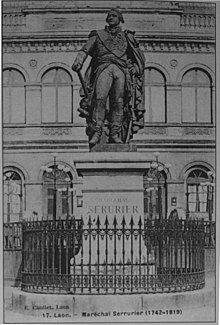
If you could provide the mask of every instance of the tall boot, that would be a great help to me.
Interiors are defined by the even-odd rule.
[[[123,142],[121,138],[121,132],[123,117],[123,103],[119,102],[114,102],[110,121],[110,141],[111,143],[122,144]]]
[[[94,145],[98,143],[99,143],[102,133],[102,127],[103,123],[99,125],[98,122],[94,128],[94,133],[92,137],[89,142],[90,145]]]
[[[102,128],[104,121],[105,117],[106,105],[106,99],[97,99],[93,114],[93,120],[95,124],[94,129],[94,133],[92,137],[89,142],[90,145],[95,145],[95,144],[99,143],[102,133]]]

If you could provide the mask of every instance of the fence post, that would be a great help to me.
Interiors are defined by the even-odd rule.
[[[98,279],[97,283],[98,287],[97,290],[99,294],[100,291],[100,284],[99,286],[100,278],[100,220],[98,215],[96,224],[97,226],[97,279]]]

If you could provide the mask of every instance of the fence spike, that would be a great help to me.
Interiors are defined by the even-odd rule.
[[[139,227],[141,227],[143,223],[142,224],[142,219],[140,215],[139,222],[138,223]]]
[[[91,216],[89,216],[88,225],[91,226],[92,225]]]
[[[123,216],[123,217],[121,225],[124,226],[126,225],[126,223],[124,215]]]
[[[104,225],[107,226],[109,225],[109,220],[108,222],[107,214],[106,217]]]
[[[96,225],[99,227],[101,223],[99,217],[99,216],[98,214]]]
[[[130,225],[133,226],[134,226],[134,222],[133,217],[132,215],[131,218]]]
[[[116,216],[115,215],[114,218],[113,224],[116,228],[117,222]]]

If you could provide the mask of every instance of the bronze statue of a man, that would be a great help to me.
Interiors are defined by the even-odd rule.
[[[109,127],[109,143],[128,143],[134,133],[144,126],[144,102],[143,98],[144,74],[144,66],[145,68],[144,56],[138,45],[138,43],[134,36],[134,32],[128,30],[122,31],[120,24],[125,22],[121,13],[118,9],[111,9],[108,13],[106,20],[108,24],[104,30],[95,30],[91,31],[87,42],[79,52],[73,64],[72,69],[80,74],[80,69],[89,54],[92,58],[90,64],[85,74],[84,79],[83,92],[81,91],[82,98],[79,110],[80,116],[86,118],[87,124],[86,132],[89,137],[90,146],[93,146],[99,142],[102,132],[104,121],[107,120]],[[107,100],[109,97],[109,106],[107,109]]]

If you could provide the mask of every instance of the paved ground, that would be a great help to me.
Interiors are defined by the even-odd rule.
[[[35,316],[26,314],[34,312],[25,310],[25,304],[16,310],[12,305],[12,294],[22,300],[24,297],[20,290],[10,287],[5,287],[5,306],[4,319],[5,323],[44,323],[77,323],[81,322],[88,323],[113,322],[136,323],[140,322],[149,323],[167,323],[178,322],[190,324],[192,322],[211,322],[215,321],[215,286],[213,278],[206,279],[206,286],[201,290],[177,294],[161,294],[135,295],[93,296],[75,296],[60,295],[24,294],[28,297],[27,304],[27,308],[31,309],[28,305],[31,300],[34,305],[52,306],[50,309],[35,311]],[[57,310],[56,305],[69,306],[74,304],[74,308],[64,309]],[[175,307],[173,303],[175,300]]]

